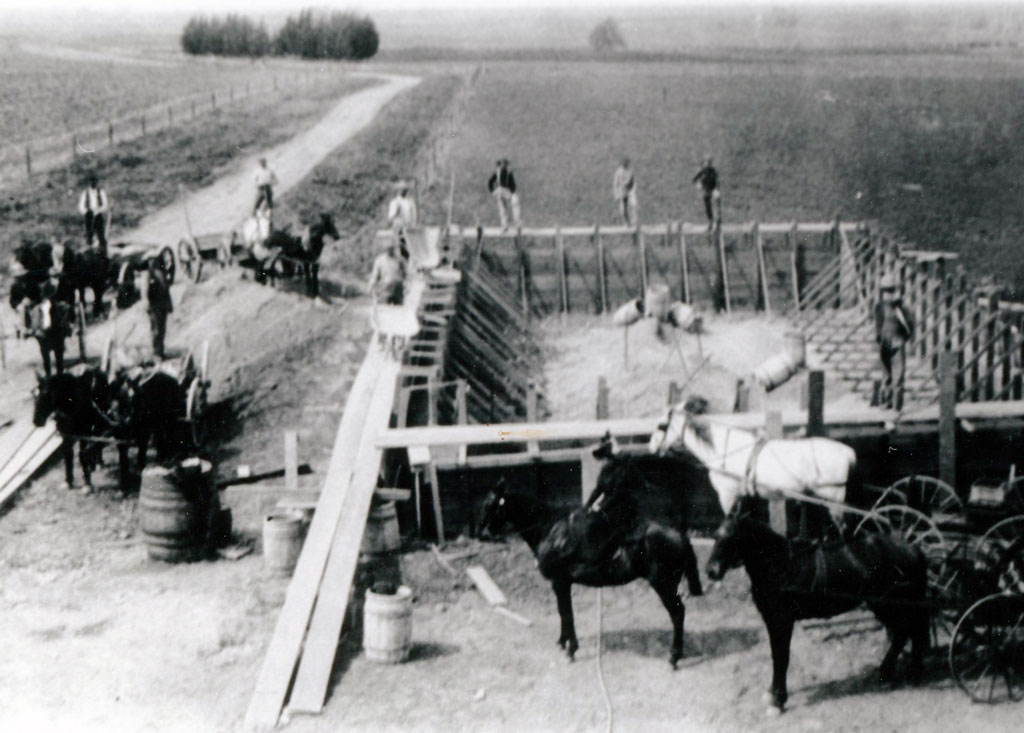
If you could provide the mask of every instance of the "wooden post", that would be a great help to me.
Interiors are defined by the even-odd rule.
[[[750,405],[750,389],[743,378],[737,380],[736,387],[736,392],[733,411],[735,413],[745,413],[749,411]]]
[[[683,224],[681,221],[676,223],[678,228],[679,242],[679,251],[682,271],[683,289],[683,301],[688,304],[692,304],[689,276],[687,243],[683,229]]]
[[[640,262],[641,286],[641,291],[645,297],[648,289],[649,275],[645,237],[638,222],[634,235],[639,250]]]
[[[566,258],[564,246],[564,241],[559,226],[555,226],[555,236],[556,252],[558,259],[558,270],[560,294],[561,313],[564,315],[568,313],[569,306],[567,278],[566,273]]]
[[[598,380],[596,411],[596,418],[599,420],[605,420],[609,419],[609,389],[605,377],[601,376]]]
[[[294,491],[298,489],[298,478],[297,437],[297,432],[294,430],[287,430],[284,434],[284,453],[285,475],[285,489],[289,491]]]
[[[944,351],[940,354],[939,365],[940,394],[939,399],[939,478],[951,486],[956,486],[956,422],[955,411],[956,403],[955,364],[953,352]]]
[[[25,149],[25,157],[27,176],[31,177],[32,173],[31,154],[30,150],[27,146]]]
[[[772,529],[787,537],[787,529],[785,505],[785,500],[781,498],[769,499],[769,518]],[[774,410],[765,412],[765,436],[767,440],[777,440],[783,438],[783,426],[781,412]]]
[[[599,225],[595,225],[594,234],[596,243],[601,304],[601,313],[606,315],[609,311],[608,294],[607,283],[605,253]]]
[[[763,308],[767,314],[771,314],[771,308],[769,290],[769,285],[763,248],[763,241],[758,222],[754,222],[753,227],[753,235],[758,259],[760,280],[762,284],[763,304]]]
[[[720,225],[715,227],[718,243],[718,248],[720,263],[720,271],[725,302],[725,309],[727,314],[731,314],[731,300],[727,270],[726,255],[726,251],[723,232]]]
[[[113,147],[114,143],[114,129],[112,123],[108,123],[108,145]]]
[[[216,109],[216,97],[215,93],[211,92],[211,106]]]
[[[667,404],[670,406],[674,405],[681,400],[681,390],[675,381],[670,381],[668,391]]]
[[[797,224],[794,220],[791,225],[790,230],[786,235],[787,246],[790,252],[792,296],[795,310],[799,311],[801,307],[801,278],[798,263],[798,239]]]
[[[530,380],[527,385],[527,399],[526,404],[527,422],[534,423],[538,421],[538,390],[535,382]],[[539,445],[537,441],[529,441],[527,444],[527,451],[532,454],[539,452]]]
[[[468,424],[467,394],[468,390],[468,382],[462,378],[456,381],[456,402],[457,424],[462,425]],[[467,458],[467,446],[464,444],[458,447],[457,462],[460,465],[465,465]]]
[[[807,437],[824,436],[825,432],[823,415],[824,405],[825,371],[820,370],[811,370],[808,376],[808,412]]]

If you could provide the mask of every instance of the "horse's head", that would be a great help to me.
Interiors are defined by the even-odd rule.
[[[713,580],[720,580],[728,571],[743,564],[744,549],[749,545],[754,545],[759,553],[766,552],[769,544],[767,535],[774,535],[768,524],[768,509],[766,501],[754,496],[740,496],[735,502],[714,536],[715,541],[706,569],[708,576]]]
[[[320,230],[323,236],[329,236],[335,240],[340,239],[340,235],[336,227],[332,213],[325,212],[320,214]]]
[[[33,391],[34,404],[33,423],[37,428],[43,426],[50,415],[55,412],[58,402],[57,376],[47,377],[37,372],[37,386]]]
[[[593,457],[602,460],[610,459],[619,454],[619,447],[609,430],[602,438],[600,443],[596,449],[592,452]]]
[[[688,426],[706,443],[711,444],[711,436],[706,424],[693,418],[707,414],[709,402],[703,397],[692,395],[682,404],[671,405],[667,411],[652,435],[649,444],[649,452],[660,455],[666,455],[683,442],[685,431]]]
[[[477,526],[477,536],[482,539],[490,539],[505,532],[509,527],[509,517],[506,509],[508,494],[508,488],[505,479],[501,478],[491,491],[489,491],[481,506]]]

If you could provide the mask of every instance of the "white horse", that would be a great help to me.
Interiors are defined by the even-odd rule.
[[[785,439],[765,440],[754,432],[713,422],[700,417],[708,405],[702,397],[691,397],[686,402],[671,406],[649,441],[650,452],[662,455],[671,452],[680,442],[708,469],[711,484],[717,495],[723,511],[727,516],[741,495],[755,495],[763,498],[813,496],[838,506],[846,500],[849,487],[858,490],[853,484],[859,481],[854,450],[845,444],[826,438]]]
[[[242,225],[242,238],[244,246],[250,251],[255,259],[260,260],[268,258],[272,253],[266,246],[272,232],[272,216],[271,211],[267,206],[262,206],[257,210],[256,215],[245,220]]]

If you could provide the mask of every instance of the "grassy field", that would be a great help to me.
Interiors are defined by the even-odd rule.
[[[905,241],[924,248],[957,250],[974,275],[997,274],[1010,284],[1024,283],[1024,266],[1004,256],[1024,234],[1020,181],[1024,178],[1024,114],[1016,101],[1024,94],[1024,67],[1011,57],[988,62],[971,56],[859,56],[850,64],[842,56],[815,58],[794,54],[772,63],[490,63],[478,84],[455,147],[457,177],[456,221],[495,223],[498,216],[484,186],[497,156],[511,158],[520,190],[525,225],[614,223],[611,176],[621,156],[630,156],[637,174],[641,219],[653,222],[673,218],[703,221],[702,202],[690,182],[704,154],[712,154],[720,174],[725,220],[827,220],[838,214],[847,219],[876,218]]]

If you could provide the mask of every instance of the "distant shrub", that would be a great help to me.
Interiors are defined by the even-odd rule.
[[[289,17],[275,39],[274,52],[281,55],[294,55],[312,59],[366,59],[375,55],[379,47],[379,36],[372,20],[349,12],[334,12],[327,15],[316,15],[311,8],[300,12],[297,17]]]
[[[597,52],[602,53],[622,49],[626,47],[626,43],[617,23],[614,19],[609,17],[598,24],[591,32],[589,38],[589,42],[592,49]]]
[[[230,14],[223,19],[216,18],[196,17],[189,20],[182,33],[181,42],[184,52],[192,55],[211,54],[215,55],[259,57],[267,55],[271,50],[270,37],[263,23],[257,24],[247,18],[238,15]]]

